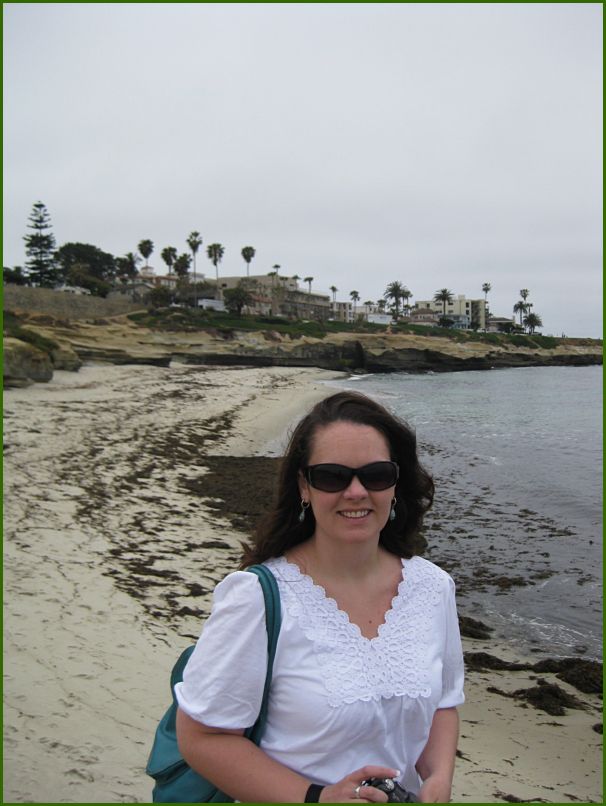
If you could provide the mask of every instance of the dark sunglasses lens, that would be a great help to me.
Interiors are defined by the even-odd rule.
[[[383,490],[395,485],[397,478],[397,466],[389,462],[377,462],[367,466],[359,472],[360,481],[366,489],[373,491],[378,491]]]
[[[317,489],[327,492],[337,492],[346,489],[351,482],[355,472],[347,467],[336,464],[321,464],[309,468],[308,479],[311,485]],[[359,470],[358,475],[360,481],[365,488],[372,491],[380,491],[395,485],[398,477],[397,466],[391,462],[377,462],[370,464]]]
[[[348,468],[338,465],[325,464],[310,468],[310,476],[309,480],[312,486],[320,490],[327,492],[336,492],[344,489],[350,484],[353,474]]]

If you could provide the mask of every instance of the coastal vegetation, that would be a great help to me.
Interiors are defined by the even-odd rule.
[[[28,222],[29,233],[24,236],[27,260],[24,267],[4,268],[4,282],[57,289],[62,284],[105,298],[115,288],[129,288],[138,280],[149,279],[149,260],[156,247],[150,238],[139,240],[137,251],[116,257],[90,244],[69,242],[57,249],[49,214],[45,205],[39,201],[34,204]],[[497,343],[507,342],[519,346],[544,346],[556,344],[560,340],[534,333],[543,324],[540,316],[532,310],[528,289],[520,289],[520,299],[513,307],[513,313],[519,315],[519,325],[512,321],[498,320],[499,333],[482,332],[477,317],[458,328],[446,310],[455,295],[449,288],[442,288],[435,292],[432,300],[442,306],[442,315],[438,321],[417,325],[409,321],[411,292],[402,282],[396,280],[389,283],[378,301],[366,300],[362,314],[358,310],[360,295],[357,290],[348,291],[353,307],[353,322],[279,320],[272,323],[273,329],[279,332],[301,333],[310,330],[320,334],[345,331],[394,332],[446,337],[456,341],[475,340]],[[168,284],[147,291],[150,320],[158,321],[158,328],[180,319],[188,328],[211,326],[217,328],[232,327],[230,317],[236,316],[238,329],[262,329],[267,326],[267,316],[242,317],[243,310],[254,308],[254,288],[248,286],[250,266],[256,251],[253,246],[243,246],[241,255],[246,264],[246,276],[236,288],[222,289],[219,283],[219,267],[226,249],[220,242],[207,245],[206,252],[215,269],[215,280],[198,279],[197,254],[204,241],[199,231],[193,230],[185,240],[188,250],[180,254],[175,246],[166,246],[159,253],[170,275],[176,275],[176,286]],[[280,295],[285,293],[282,281],[288,278],[279,275],[280,265],[276,263],[267,275],[271,278],[271,316],[276,314]],[[198,305],[201,298],[213,298],[224,303],[228,313],[198,312]],[[160,310],[173,304],[192,307],[191,315],[160,315]],[[392,324],[375,324],[369,321],[369,312],[392,315]],[[488,293],[493,286],[485,282],[482,286],[488,322]],[[303,278],[311,299],[314,277],[310,275]],[[334,306],[338,288],[332,284],[330,289]],[[139,274],[139,264],[145,261],[143,274]],[[300,281],[298,274],[289,279]],[[193,263],[193,278],[189,277]]]
[[[246,331],[273,331],[296,338],[303,336],[322,338],[335,333],[366,333],[385,334],[385,327],[362,320],[353,324],[334,321],[289,321],[281,317],[261,316],[240,316],[236,314],[209,310],[197,311],[190,308],[165,307],[153,310],[131,313],[127,317],[136,324],[155,330],[174,331],[188,331],[207,330],[227,333],[235,330]],[[400,323],[392,329],[392,333],[408,334],[448,339],[459,343],[476,342],[505,346],[551,349],[565,343],[595,343],[595,339],[562,339],[551,336],[497,333],[485,333],[477,331],[453,330],[449,328],[424,326],[405,323]]]

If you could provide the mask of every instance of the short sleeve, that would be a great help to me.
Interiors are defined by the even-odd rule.
[[[235,572],[226,577],[215,589],[211,613],[205,624],[201,635],[184,671],[183,682],[175,685],[175,693],[180,708],[193,719],[211,727],[230,729],[245,729],[254,724],[260,711],[267,667],[267,638],[264,597],[258,578],[253,574],[246,572]]]
[[[461,705],[464,701],[464,662],[455,597],[455,585],[451,577],[448,577],[448,584],[445,595],[445,633],[442,684],[442,695],[437,708],[447,708]]]

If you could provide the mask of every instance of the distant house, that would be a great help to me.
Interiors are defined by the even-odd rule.
[[[150,292],[153,290],[154,286],[153,282],[145,282],[139,280],[114,287],[109,293],[107,299],[129,299],[134,302],[146,302]]]
[[[156,275],[152,278],[153,282],[156,287],[168,287],[171,291],[176,290],[178,281],[178,276],[173,274],[167,275]]]
[[[509,317],[504,317],[490,316],[487,325],[487,332],[510,332],[512,328],[516,327],[515,317],[507,318]]]
[[[437,325],[440,317],[440,314],[426,307],[422,307],[418,308],[416,307],[411,311],[409,319],[410,323],[413,324],[428,326],[433,326]]]
[[[138,273],[135,282],[140,282],[148,284],[154,287],[168,287],[171,291],[176,290],[179,277],[175,274],[161,275],[156,275],[153,268],[150,266],[143,266]]]
[[[331,306],[330,299],[327,294],[300,289],[296,278],[271,273],[267,275],[235,276],[225,276],[219,278],[219,286],[222,293],[228,289],[237,287],[241,284],[246,286],[252,298],[252,304],[247,306],[250,313],[257,315],[271,315],[297,319],[312,319],[322,321],[328,319],[331,315]]]

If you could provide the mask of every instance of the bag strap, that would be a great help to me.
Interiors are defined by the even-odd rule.
[[[245,731],[246,736],[258,745],[264,732],[267,715],[274,660],[281,622],[281,607],[279,590],[274,575],[265,565],[253,565],[245,570],[255,574],[258,578],[264,595],[266,616],[266,624],[268,640],[268,662],[261,707],[259,715],[254,725]]]

